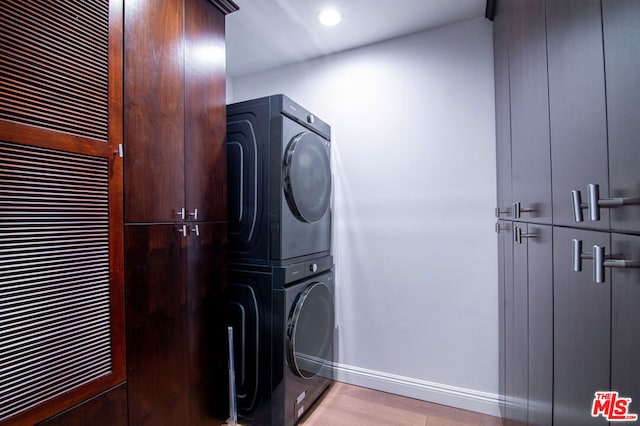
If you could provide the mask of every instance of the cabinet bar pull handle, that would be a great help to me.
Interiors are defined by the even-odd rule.
[[[518,227],[519,226],[514,226],[514,241],[520,243],[518,244],[522,244],[522,239],[525,238],[538,238],[538,235],[531,233],[522,233],[522,228]]]
[[[188,235],[188,230],[186,225],[178,225],[177,227],[177,231],[181,234],[182,234],[183,237],[187,237]]]
[[[589,253],[582,253],[582,240],[574,239],[572,241],[572,264],[574,272],[578,272],[582,271],[582,259],[592,259],[593,255]]]
[[[197,208],[193,210],[195,211],[189,213],[189,216],[193,216],[193,219],[196,220],[198,219],[198,209]]]
[[[597,283],[605,283],[605,268],[640,268],[640,261],[632,260],[618,259],[617,256],[606,255],[604,246],[593,245],[594,271],[594,281]]]
[[[509,229],[509,227],[507,224],[503,225],[502,226],[501,222],[496,222],[495,227],[495,232],[499,234],[500,232],[505,231]]]
[[[572,197],[573,213],[575,222],[583,222],[584,221],[582,210],[588,208],[588,203],[582,203],[581,196],[581,192],[577,190],[571,190]]]
[[[194,232],[196,236],[200,237],[199,225],[197,224],[196,223],[194,228],[191,228],[191,232]]]
[[[510,212],[511,211],[507,208],[503,208],[497,207],[495,209],[495,217],[499,219],[501,215],[508,215]]]
[[[600,208],[612,208],[621,207],[627,205],[636,205],[640,204],[640,197],[610,198],[600,199],[599,192],[599,184],[589,184],[588,187],[589,196],[588,201],[588,205],[590,216],[590,220],[595,221],[600,221]]]
[[[521,213],[534,212],[537,210],[533,208],[522,208],[521,203],[519,202],[515,202],[514,204],[513,202],[514,216],[516,218],[521,218]]]
[[[180,220],[185,220],[186,216],[185,208],[183,207],[176,210],[176,217],[177,215]]]

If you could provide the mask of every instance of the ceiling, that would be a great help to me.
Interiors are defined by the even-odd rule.
[[[234,0],[241,10],[226,16],[227,45],[227,74],[232,77],[244,75],[345,50],[474,18],[484,16],[486,0],[399,0],[395,1],[381,0]],[[335,27],[323,27],[315,19],[317,12],[324,6],[335,6],[343,12],[344,17],[342,23]]]

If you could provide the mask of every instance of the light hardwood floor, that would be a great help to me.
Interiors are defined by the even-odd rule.
[[[490,426],[503,426],[500,418],[413,399],[337,382],[336,381],[320,403],[300,424],[307,426],[341,426],[378,425],[411,426],[415,425],[426,426],[465,426],[469,425]]]

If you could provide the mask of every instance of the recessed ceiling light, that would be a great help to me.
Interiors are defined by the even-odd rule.
[[[342,12],[334,8],[327,8],[322,10],[317,14],[317,18],[320,23],[325,26],[334,26],[341,22],[342,18]]]

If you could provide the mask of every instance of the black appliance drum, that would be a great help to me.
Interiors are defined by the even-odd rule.
[[[329,254],[331,243],[331,203],[332,177],[330,161],[330,126],[285,96],[277,95],[268,97],[227,105],[227,160],[229,216],[229,239],[230,259],[232,263],[266,264],[296,262],[310,256],[315,257]]]
[[[333,341],[334,335],[334,277],[332,269],[332,260],[330,256],[286,266],[231,272],[228,294],[229,323],[234,329],[237,400],[241,423],[265,425],[291,425],[296,423],[309,409],[332,382]]]

